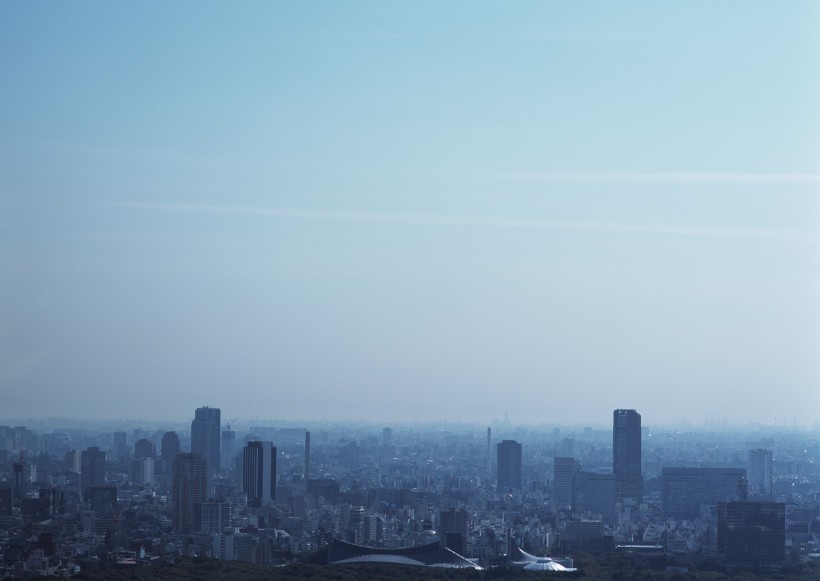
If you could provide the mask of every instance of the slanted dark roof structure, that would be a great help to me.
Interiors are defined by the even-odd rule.
[[[533,571],[556,571],[569,572],[574,571],[577,569],[567,567],[548,557],[537,557],[522,550],[515,541],[511,541],[510,545],[510,549],[508,557],[511,565],[517,567]]]
[[[405,564],[429,567],[459,568],[483,569],[471,561],[449,549],[435,543],[409,548],[394,549],[376,548],[358,545],[335,539],[330,544],[328,550],[328,564],[369,563],[380,563]]]

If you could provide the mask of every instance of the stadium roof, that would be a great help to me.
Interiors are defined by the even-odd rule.
[[[568,572],[575,571],[575,569],[566,567],[548,557],[538,557],[523,551],[514,540],[511,544],[509,559],[512,565],[526,570],[537,571],[559,571]]]
[[[334,539],[328,549],[328,564],[369,563],[380,563],[403,564],[431,567],[483,569],[471,561],[449,549],[435,543],[409,548],[392,549],[378,548],[357,545]]]

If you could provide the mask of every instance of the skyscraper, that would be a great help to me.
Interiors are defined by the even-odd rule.
[[[178,434],[174,431],[170,431],[163,434],[161,442],[161,459],[158,470],[161,476],[159,484],[163,490],[171,490],[173,483],[173,465],[175,457],[181,452],[181,443]]]
[[[135,444],[134,458],[156,458],[156,446],[154,442],[148,439],[144,438],[138,440]]]
[[[13,482],[14,498],[19,503],[21,499],[25,497],[29,489],[31,477],[30,465],[21,457],[20,460],[13,464]]]
[[[452,508],[440,511],[440,520],[438,530],[443,545],[461,555],[466,554],[467,547],[466,543],[468,528],[468,512],[463,508]]]
[[[521,444],[513,440],[504,440],[497,445],[497,476],[498,488],[507,488],[520,489],[522,484],[522,451]]]
[[[128,457],[127,442],[127,436],[126,432],[114,432],[113,436],[114,440],[114,448],[115,456],[117,460],[122,460]]]
[[[573,476],[573,485],[572,512],[575,517],[586,517],[588,513],[597,519],[599,514],[602,521],[607,524],[614,524],[616,520],[614,475],[610,474],[601,474],[579,471]]]
[[[772,451],[765,449],[754,449],[749,451],[747,471],[749,490],[750,494],[755,495],[772,496]]]
[[[97,447],[90,447],[81,452],[81,486],[84,496],[89,497],[91,486],[99,486],[105,484],[106,468],[106,453]]]
[[[554,466],[553,495],[556,508],[565,509],[571,506],[573,497],[573,480],[576,474],[579,470],[578,462],[572,457],[554,457]]]
[[[634,410],[616,409],[613,413],[613,471],[615,482],[615,501],[622,504],[626,501],[630,500],[638,504],[642,502],[642,493],[643,487],[641,465],[641,415]]]
[[[310,479],[310,465],[311,443],[311,435],[309,431],[305,431],[305,447],[304,470],[304,474],[305,490],[307,490],[307,484]]]
[[[176,456],[173,467],[172,502],[173,511],[172,520],[174,529],[183,533],[195,532],[195,526],[197,519],[196,512],[200,504],[207,500],[207,484],[208,478],[206,461],[201,455],[192,453],[181,453]]]
[[[243,491],[247,493],[249,506],[260,507],[268,505],[275,497],[276,475],[276,448],[268,441],[250,441],[245,447],[243,453]]]
[[[181,451],[181,443],[178,434],[174,431],[164,432],[161,442],[161,457],[163,461],[168,467],[172,467],[174,459]]]
[[[221,469],[226,473],[230,472],[233,466],[235,441],[236,437],[236,431],[231,429],[226,429],[221,431]]]
[[[219,408],[205,407],[195,409],[195,416],[191,428],[191,452],[202,456],[206,460],[208,474],[218,473],[221,467],[220,445],[221,441],[221,413]]]

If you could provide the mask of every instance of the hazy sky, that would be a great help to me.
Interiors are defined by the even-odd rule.
[[[50,2],[0,1],[0,416],[188,418],[199,405],[221,406],[224,417],[490,421],[508,412],[512,422],[607,423],[616,407],[636,407],[647,424],[719,416],[735,421],[816,421],[820,409],[820,2],[219,2]]]

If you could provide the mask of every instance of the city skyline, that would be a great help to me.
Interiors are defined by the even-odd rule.
[[[740,423],[816,425],[820,403],[820,5],[693,1],[685,4],[518,2],[512,7],[468,1],[319,4],[299,2],[225,4],[0,2],[0,66],[4,80],[0,130],[0,393],[6,417],[183,420],[193,405],[208,402],[232,416],[399,422],[492,422],[506,413],[518,424],[604,424],[614,408],[638,408],[648,424],[702,423],[706,415]]]

